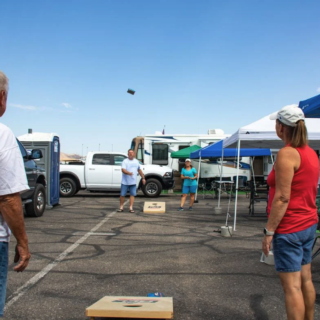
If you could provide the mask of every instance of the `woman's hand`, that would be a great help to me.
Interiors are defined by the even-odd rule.
[[[262,249],[265,255],[268,256],[269,254],[270,249],[272,240],[273,238],[273,236],[269,236],[265,235],[262,242]]]

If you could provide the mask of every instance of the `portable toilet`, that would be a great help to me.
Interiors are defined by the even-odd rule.
[[[45,169],[46,175],[47,184],[46,197],[47,207],[51,207],[55,205],[59,204],[59,192],[60,176],[59,172],[60,156],[60,140],[58,135],[54,133],[37,133],[39,132],[32,133],[32,129],[29,129],[29,133],[18,137],[19,140],[27,150],[36,149],[40,149],[43,154],[43,158],[36,160],[37,164]]]

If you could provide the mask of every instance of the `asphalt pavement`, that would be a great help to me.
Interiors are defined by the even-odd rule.
[[[118,214],[119,203],[118,194],[90,193],[83,191],[73,197],[60,199],[60,205],[46,211],[41,218],[26,218],[26,225],[32,256],[29,266],[23,273],[18,274],[13,271],[14,238],[12,238],[10,249],[10,261],[5,319],[34,320],[64,319],[69,320],[90,319],[84,315],[86,308],[105,296],[137,296],[146,297],[148,293],[161,292],[167,297],[174,297],[174,320],[251,320],[281,320],[286,318],[283,292],[276,272],[273,267],[260,262],[262,233],[266,220],[265,203],[257,204],[255,216],[249,216],[248,211],[249,202],[245,195],[240,196],[238,207],[237,226],[231,237],[222,237],[218,230],[225,224],[228,199],[224,196],[222,200],[223,213],[217,216],[213,211],[217,204],[217,200],[208,195],[204,198],[200,195],[193,211],[176,211],[180,204],[180,195],[163,195],[156,200],[166,202],[166,213],[157,215],[142,213],[144,201],[149,201],[140,194],[136,199],[134,208],[136,212],[131,214],[127,203],[124,212]],[[312,267],[315,289],[320,293],[320,255],[313,262]],[[317,294],[315,319],[320,319],[320,294]],[[229,225],[233,225],[234,200],[231,202]]]

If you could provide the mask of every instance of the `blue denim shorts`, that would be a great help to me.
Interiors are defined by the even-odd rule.
[[[311,263],[312,258],[312,249],[316,231],[317,227],[317,223],[307,229],[299,232],[286,234],[280,234],[276,233],[273,238],[273,249],[275,265],[276,271],[281,272],[296,272],[301,271],[301,266]]]
[[[192,185],[194,186],[183,186],[182,192],[183,194],[196,193],[197,187],[197,185]]]
[[[6,296],[7,281],[8,265],[8,243],[6,242],[0,242],[0,317],[3,317],[3,313],[5,304]]]
[[[136,196],[136,185],[127,185],[121,184],[121,196],[125,197],[129,189],[130,195],[131,196]]]

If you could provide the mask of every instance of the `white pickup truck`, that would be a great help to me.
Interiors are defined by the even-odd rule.
[[[65,197],[71,197],[77,193],[80,189],[86,189],[89,191],[120,191],[122,175],[121,166],[123,160],[127,158],[127,155],[117,152],[88,152],[85,163],[71,164],[60,164],[60,196]],[[141,178],[138,174],[137,181],[137,187],[142,189],[145,196],[150,197],[155,197],[159,196],[162,190],[172,189],[174,186],[174,179],[172,169],[166,166],[154,165],[143,165],[142,163],[141,168],[146,179],[146,185],[142,184]]]

